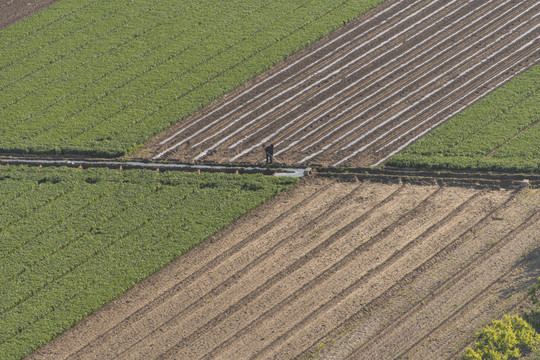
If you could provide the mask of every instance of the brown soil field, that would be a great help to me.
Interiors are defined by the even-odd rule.
[[[47,7],[59,1],[60,0],[0,0],[0,30],[5,28]]]
[[[29,359],[284,359],[311,357],[330,359],[350,357],[361,359],[454,359],[471,341],[479,328],[506,313],[518,312],[526,305],[525,292],[540,274],[540,189],[449,186],[440,180],[429,183],[361,181],[346,181],[335,178],[310,177],[260,207],[105,307],[32,355]]]
[[[539,61],[540,3],[532,1],[512,0],[434,1],[390,0],[292,57],[189,118],[182,121],[150,141],[135,157],[174,160],[185,162],[242,163],[259,164],[264,158],[263,144],[274,143],[276,159],[288,165],[365,166],[380,163],[421,135],[440,124]]]

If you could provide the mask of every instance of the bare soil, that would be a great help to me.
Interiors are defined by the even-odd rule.
[[[15,23],[33,14],[38,12],[51,5],[59,1],[60,0],[0,0],[0,30],[6,28]]]
[[[438,183],[416,184],[405,182],[352,181],[316,177],[305,179],[291,190],[276,197],[102,309],[32,355],[29,359],[233,359],[264,358],[289,359],[301,357],[379,359],[411,358],[454,359],[472,340],[477,329],[506,313],[519,312],[525,304],[525,291],[540,274],[539,252],[540,224],[540,191],[528,188],[500,189],[450,186]]]

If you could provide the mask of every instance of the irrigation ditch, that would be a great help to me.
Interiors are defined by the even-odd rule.
[[[53,166],[57,167],[62,166],[80,168],[106,168],[122,170],[137,169],[160,171],[206,172],[213,173],[217,172],[243,174],[253,174],[258,173],[270,176],[298,177],[313,176],[339,179],[343,181],[362,181],[366,180],[382,182],[405,182],[413,184],[434,184],[483,188],[499,188],[540,187],[540,174],[466,171],[436,169],[398,168],[381,166],[377,167],[336,168],[328,167],[300,167],[296,168],[272,166],[255,166],[249,165],[205,163],[198,164],[180,163],[165,161],[130,160],[98,159],[78,157],[63,158],[5,157],[0,159],[0,165],[6,166],[13,165],[21,165],[43,167]]]
[[[287,168],[226,165],[204,164],[191,164],[163,162],[127,161],[103,159],[95,159],[73,158],[66,159],[20,158],[4,158],[0,160],[0,165],[20,165],[44,167],[49,166],[61,166],[81,168],[105,168],[122,170],[135,169],[141,169],[159,171],[207,172],[212,173],[217,172],[243,174],[251,174],[260,173],[266,175],[296,177],[302,177],[311,171],[309,168]]]

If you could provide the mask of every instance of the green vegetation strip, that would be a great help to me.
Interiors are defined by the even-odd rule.
[[[404,152],[395,156],[388,161],[386,165],[405,167],[419,167],[524,172],[540,172],[540,63],[509,82],[412,145]]]
[[[237,0],[226,1],[208,0],[96,0],[90,1],[64,0],[35,15],[0,32],[0,151],[10,153],[61,153],[119,156],[135,150],[147,139],[188,116],[294,53],[381,2],[382,0]]]
[[[0,359],[19,359],[30,353],[99,308],[263,202],[295,183],[296,179],[269,177],[260,175],[204,174],[134,170],[123,171],[102,169],[42,168],[0,167],[0,270]]]

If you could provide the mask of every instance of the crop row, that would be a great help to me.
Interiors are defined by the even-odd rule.
[[[42,86],[43,80],[54,77],[53,82],[62,82],[63,87],[48,95],[57,101],[67,99],[72,101],[76,98],[80,98],[75,106],[88,101],[88,91],[82,91],[111,72],[127,65],[136,66],[130,61],[117,64],[119,58],[130,58],[133,54],[128,53],[130,42],[144,34],[149,37],[148,31],[157,24],[155,19],[143,19],[139,16],[136,21],[137,25],[134,30],[122,23],[125,26],[115,27],[116,32],[109,34],[110,40],[103,38],[99,41],[91,44],[94,46],[74,51],[69,47],[62,47],[59,52],[60,56],[53,52],[56,58],[52,60],[53,66],[46,66],[42,57],[37,56],[36,64],[23,63],[25,71],[36,66],[40,71],[34,74],[32,70],[23,76],[25,81],[15,81],[5,86],[3,90],[8,90],[13,97],[23,89],[35,89]],[[10,126],[17,126],[35,116],[35,112],[50,104],[51,99],[41,92],[33,92],[33,96],[26,100],[32,108],[29,115]],[[121,41],[121,43],[108,48],[99,54],[98,50],[114,41]],[[103,58],[107,53],[117,60],[116,62]],[[18,102],[23,98],[12,99],[11,105]],[[150,39],[154,45],[158,39],[150,36]],[[9,87],[12,84],[16,84],[22,89]],[[10,111],[16,111],[17,107],[10,106]],[[157,34],[165,34],[163,27]],[[131,46],[131,52],[136,51],[136,47]],[[108,20],[108,24],[114,24],[114,20]],[[49,87],[56,88],[49,81]],[[155,46],[151,50],[159,50]],[[23,97],[29,97],[26,92]],[[164,44],[158,40],[157,44]],[[118,79],[111,79],[113,83]],[[93,41],[89,41],[85,44],[89,44]],[[24,102],[17,106],[23,106]],[[76,42],[81,39],[72,40]],[[129,19],[133,21],[135,17]],[[90,61],[86,59],[92,57]],[[16,76],[11,76],[16,80]],[[30,122],[35,123],[35,119]],[[10,115],[9,111],[5,114]],[[149,23],[151,27],[147,28]]]
[[[82,319],[247,212],[292,184],[293,180],[251,175],[243,176],[220,174],[158,173],[150,171],[123,171],[96,169],[83,170],[67,169],[10,167],[0,169],[0,194],[11,194],[3,197],[2,226],[0,230],[0,358],[5,359],[19,359]],[[28,190],[16,196],[13,191],[19,185]]]
[[[538,82],[540,75],[540,64],[515,78],[496,91],[476,103],[414,144],[404,152],[389,159],[387,165],[395,166],[461,169],[480,169],[484,170],[540,172],[540,107],[540,90]]]
[[[67,18],[80,11],[87,8],[97,2],[99,0],[92,0],[83,5],[75,6],[73,0],[62,1],[62,4],[57,4],[48,11],[40,12],[29,18],[23,21],[26,25],[16,25],[4,30],[0,34],[0,38],[3,43],[0,49],[1,51],[12,45],[25,41],[52,25]],[[32,25],[28,25],[30,22]]]
[[[69,51],[54,53],[55,58],[44,63],[38,63],[33,66],[23,65],[24,69],[23,74],[18,77],[14,75],[0,90],[11,90],[7,94],[4,105],[1,110],[13,105],[32,94],[42,89],[63,78],[68,77],[75,71],[86,66],[93,65],[97,59],[105,54],[115,51],[119,47],[126,45],[140,34],[127,33],[124,40],[101,52],[98,52],[89,45],[95,45],[95,40],[100,39],[120,29],[130,22],[135,21],[143,21],[142,17],[155,7],[140,13],[136,13],[134,17],[123,19],[121,23],[115,24],[112,20],[106,24],[116,25],[103,33],[96,35],[82,43],[78,43],[76,47],[69,48]],[[75,64],[69,64],[63,61],[65,57],[73,53],[77,53],[78,57],[84,61],[79,62],[73,67],[68,67]],[[47,67],[48,73],[45,77],[48,81],[44,83],[42,76],[33,76]],[[24,92],[25,89],[31,89],[31,90],[16,98],[17,94]],[[153,28],[146,28],[145,32],[151,31]],[[50,74],[54,74],[60,74],[55,77]],[[28,57],[23,57],[22,59],[28,60]]]
[[[182,119],[275,64],[286,57],[375,5],[381,0],[365,0],[360,5],[350,0],[338,1],[305,0],[301,2],[275,1],[252,1],[180,3],[172,0],[160,2],[109,3],[101,9],[100,1],[55,22],[43,15],[42,20],[52,24],[14,42],[0,36],[0,46],[10,51],[10,56],[0,64],[0,87],[2,95],[0,135],[3,139],[1,152],[80,152],[116,155],[127,152],[164,128]],[[8,29],[19,29],[22,34],[30,31],[24,27],[40,26],[40,22],[29,21]],[[65,22],[75,24],[60,31]]]

